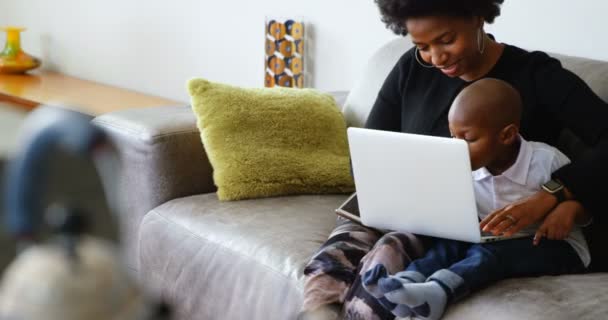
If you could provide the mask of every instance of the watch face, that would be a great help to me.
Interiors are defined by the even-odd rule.
[[[552,179],[543,185],[550,191],[553,192],[557,191],[563,187],[564,186],[560,183]]]

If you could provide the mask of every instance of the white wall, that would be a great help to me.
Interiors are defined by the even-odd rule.
[[[379,14],[372,0],[301,0],[297,1],[251,0],[214,1],[206,0],[144,1],[126,0],[1,0],[0,5],[0,25],[20,25],[28,27],[22,38],[24,50],[43,58],[45,67],[76,76],[182,101],[189,100],[184,86],[187,79],[196,76],[243,86],[263,86],[264,16],[301,16],[309,25],[308,31],[312,37],[308,65],[312,72],[311,85],[322,90],[344,90],[350,88],[361,71],[367,59],[377,47],[394,37],[379,20]],[[503,15],[488,30],[496,35],[498,40],[526,47],[599,59],[608,60],[608,44],[606,40],[608,0],[569,1],[565,0],[507,0],[503,8]],[[0,42],[4,44],[4,35],[0,35]]]
[[[488,26],[487,30],[495,35],[499,41],[516,45],[528,49],[540,50],[584,57],[608,61],[608,0],[581,0],[577,1],[565,0],[506,0],[502,8],[502,12],[493,25]]]

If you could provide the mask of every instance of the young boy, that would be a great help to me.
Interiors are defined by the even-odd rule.
[[[413,261],[406,270],[393,275],[388,275],[383,265],[378,265],[363,275],[363,286],[386,308],[401,317],[414,315],[422,319],[439,319],[443,314],[447,304],[475,290],[508,277],[547,275],[582,272],[591,262],[586,242],[579,227],[572,227],[574,216],[579,222],[585,219],[584,210],[578,202],[566,201],[561,203],[548,215],[540,229],[537,225],[522,230],[531,236],[483,244],[474,244],[444,239],[437,239],[423,258]],[[568,158],[555,148],[542,143],[525,141],[519,134],[520,117],[522,105],[518,92],[506,82],[495,79],[482,79],[468,86],[459,93],[452,105],[448,116],[450,132],[454,138],[463,139],[468,142],[477,204],[480,220],[496,210],[539,191],[541,184],[549,180],[552,172],[569,162]],[[546,231],[550,239],[532,238],[537,229]]]

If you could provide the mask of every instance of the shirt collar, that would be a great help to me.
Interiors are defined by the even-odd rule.
[[[492,176],[492,174],[484,167],[481,168],[472,172],[473,179],[476,181],[479,181],[484,179],[487,177]]]
[[[503,176],[512,181],[521,185],[526,185],[527,175],[528,177],[528,171],[532,157],[532,148],[529,142],[519,135],[520,145],[517,158],[514,164],[501,174]],[[473,171],[472,175],[474,180],[478,181],[493,175],[484,167],[480,168],[480,169]]]

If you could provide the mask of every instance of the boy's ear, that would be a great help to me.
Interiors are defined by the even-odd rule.
[[[509,145],[515,142],[518,136],[519,131],[519,127],[515,124],[509,124],[509,125],[505,127],[501,130],[500,137],[501,142],[506,145]]]

